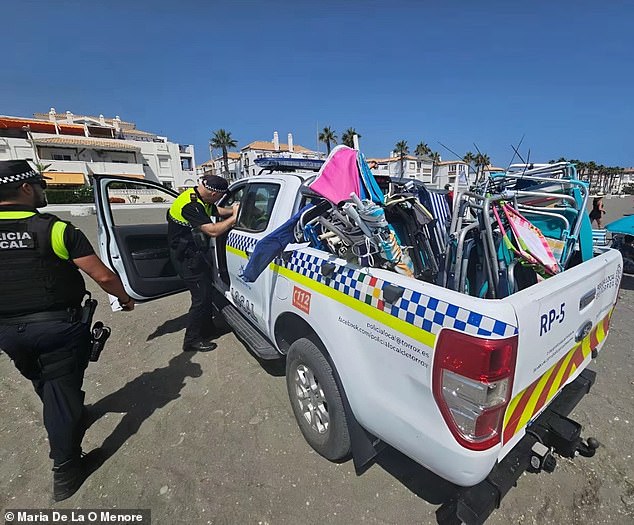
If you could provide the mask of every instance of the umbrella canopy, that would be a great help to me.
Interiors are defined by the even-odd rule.
[[[634,215],[630,215],[617,220],[610,223],[606,225],[606,229],[611,232],[629,235],[634,235]]]

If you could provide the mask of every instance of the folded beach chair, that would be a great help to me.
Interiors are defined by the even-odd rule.
[[[503,212],[510,229],[508,236],[496,206],[492,209],[502,234],[509,249],[516,253],[522,262],[534,268],[536,272],[544,277],[548,277],[559,273],[561,270],[557,260],[553,254],[550,245],[540,230],[507,203],[499,202],[498,206]]]

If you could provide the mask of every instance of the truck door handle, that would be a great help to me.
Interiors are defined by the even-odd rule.
[[[326,277],[327,278],[331,276],[334,272],[336,268],[336,264],[327,262],[322,264],[320,269],[322,276]]]
[[[579,304],[579,308],[580,312],[582,310],[595,300],[596,294],[596,288],[594,288],[588,292],[581,297],[580,300]]]

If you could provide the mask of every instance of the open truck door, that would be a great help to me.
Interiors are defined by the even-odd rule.
[[[94,179],[95,200],[98,225],[98,240],[101,259],[120,277],[128,294],[138,303],[174,294],[185,290],[184,282],[180,278],[170,260],[167,236],[167,211],[179,193],[158,183],[129,177],[100,176],[96,175]]]

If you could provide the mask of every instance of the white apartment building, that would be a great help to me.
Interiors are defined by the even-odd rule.
[[[419,180],[430,187],[441,189],[448,184],[453,186],[457,176],[460,187],[468,187],[470,180],[470,173],[468,163],[461,161],[441,161],[435,163],[429,156],[416,156],[408,155],[403,158],[403,171],[401,175],[401,165],[399,156],[392,152],[389,158],[370,158],[366,159],[371,168],[372,173],[377,176],[381,175],[400,178],[401,177]]]
[[[241,174],[240,163],[241,157],[240,153],[228,151],[228,163],[229,171],[228,175],[225,175],[224,161],[222,156],[216,157],[205,162],[198,167],[197,172],[199,176],[206,174],[224,176],[230,183],[241,178]]]
[[[401,175],[401,168],[400,157],[392,153],[389,158],[367,158],[366,160],[370,166],[373,174],[401,178],[399,177],[415,179],[427,184],[432,184],[433,178],[433,168],[434,164],[430,157],[424,156],[418,157],[410,155],[403,156],[403,171]]]
[[[45,175],[50,178],[50,185],[79,186],[89,183],[92,175],[99,174],[131,176],[156,181],[172,188],[194,186],[196,179],[194,149],[193,145],[179,145],[153,133],[137,130],[135,123],[122,121],[117,115],[114,119],[73,114],[69,111],[58,115],[53,107],[47,114],[36,114],[31,118],[0,116],[0,160],[28,159],[46,166]]]
[[[255,163],[255,159],[268,157],[289,158],[314,159],[325,159],[325,154],[310,150],[300,145],[294,144],[292,134],[288,132],[288,142],[285,144],[279,142],[278,132],[274,131],[272,142],[264,141],[256,141],[252,142],[240,150],[240,169],[241,177],[257,175],[260,169]]]
[[[432,186],[438,188],[443,188],[448,184],[453,188],[457,177],[458,181],[458,185],[462,188],[468,188],[471,181],[469,166],[466,162],[459,160],[455,160],[451,161],[442,161],[434,164],[434,172]]]
[[[208,173],[224,176],[231,182],[249,176],[257,175],[261,169],[254,161],[259,158],[288,158],[311,159],[325,159],[325,154],[310,150],[300,145],[294,144],[292,134],[288,132],[288,143],[279,143],[279,135],[275,130],[272,141],[254,141],[245,146],[238,152],[228,152],[229,175],[225,175],[224,162],[221,154],[198,166],[197,171],[198,176]]]

